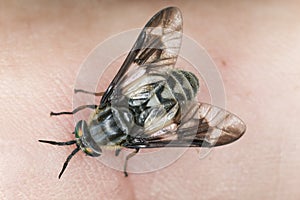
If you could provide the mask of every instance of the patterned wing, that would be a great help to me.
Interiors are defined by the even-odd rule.
[[[101,100],[100,104],[104,104],[108,102],[112,93],[113,93],[115,86],[122,80],[126,79],[126,73],[139,67],[142,67],[146,69],[152,68],[156,68],[173,67],[175,64],[177,59],[181,44],[182,32],[182,18],[181,13],[179,9],[175,7],[169,7],[160,11],[150,19],[143,29],[135,43],[118,72],[114,78],[105,92]]]
[[[193,127],[188,127],[188,124],[183,124],[179,129],[178,133],[179,137],[185,140],[193,140],[193,145],[197,146],[199,141],[202,145],[213,146],[219,146],[228,144],[238,139],[243,135],[246,130],[246,126],[244,122],[240,118],[233,114],[225,110],[215,106],[209,104],[203,103],[199,103],[199,108],[196,114],[196,116],[199,120],[197,131],[196,135],[189,134],[190,130],[194,130]]]
[[[167,131],[163,134],[158,137],[142,139],[139,139],[138,142],[132,142],[131,144],[127,144],[126,147],[131,148],[148,148],[171,147],[209,147],[225,145],[233,142],[238,139],[244,134],[246,130],[246,126],[240,118],[233,114],[223,109],[204,103],[199,103],[199,107],[198,105],[197,108],[190,110],[182,119],[182,123],[178,127],[176,131],[172,132]]]

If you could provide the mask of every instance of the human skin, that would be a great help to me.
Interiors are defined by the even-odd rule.
[[[280,3],[273,1],[242,2],[238,1],[196,2],[192,1],[176,2],[137,2],[115,1],[110,3],[91,1],[4,1],[0,2],[0,101],[1,152],[0,167],[0,199],[300,199],[299,147],[300,137],[298,132],[300,106],[299,102],[300,74],[300,12],[300,4],[295,1]],[[245,121],[247,128],[245,135],[235,143],[217,148],[205,159],[199,160],[197,151],[190,149],[178,160],[168,167],[154,172],[141,174],[130,174],[126,179],[122,172],[117,171],[103,165],[93,158],[85,156],[81,151],[72,159],[62,178],[58,180],[57,175],[64,161],[74,147],[58,147],[37,143],[38,139],[64,141],[73,140],[74,122],[72,116],[49,117],[50,111],[71,110],[74,85],[80,65],[94,47],[112,35],[129,29],[142,27],[151,16],[161,9],[174,4],[181,9],[184,19],[184,33],[206,48],[221,73],[226,93],[226,109],[238,115]],[[103,81],[105,85],[112,79],[114,74],[110,74]]]

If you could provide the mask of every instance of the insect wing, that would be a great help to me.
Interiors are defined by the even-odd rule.
[[[143,29],[135,43],[118,72],[114,78],[105,92],[101,100],[100,104],[104,104],[108,102],[112,93],[113,93],[115,86],[122,80],[126,79],[126,74],[131,68],[133,69],[136,67],[143,67],[148,69],[153,68],[160,68],[173,67],[175,64],[177,59],[181,44],[182,34],[182,18],[181,13],[179,9],[175,7],[169,7],[160,11],[150,19]]]
[[[199,146],[200,142],[203,146],[207,145],[208,147],[225,145],[233,142],[238,139],[243,135],[246,130],[245,124],[240,118],[233,114],[225,110],[215,106],[209,104],[203,103],[199,103],[199,107],[196,118],[199,118],[199,123],[196,136],[193,138],[189,138],[189,131],[190,127],[185,126],[184,124],[179,128],[178,133],[183,140],[189,139],[193,139],[193,145]],[[199,144],[196,143],[199,142]]]
[[[188,111],[187,115],[182,118],[182,122],[177,129],[176,132],[169,132],[163,135],[158,138],[152,138],[146,139],[142,142],[129,144],[126,146],[129,148],[147,148],[170,147],[209,147],[225,145],[233,142],[238,139],[243,135],[246,130],[246,127],[243,121],[235,115],[225,110],[209,104],[203,103],[199,103],[196,109]]]

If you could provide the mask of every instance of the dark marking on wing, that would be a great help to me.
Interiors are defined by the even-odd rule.
[[[182,18],[181,13],[179,9],[175,7],[169,7],[160,11],[150,19],[143,29],[135,43],[118,72],[103,95],[101,100],[100,105],[103,105],[107,103],[116,86],[132,65],[136,64],[142,67],[172,67],[175,65],[181,44],[182,32]]]
[[[164,135],[159,136],[161,137],[147,139],[147,138],[141,140],[137,143],[126,144],[126,148],[148,148],[171,147],[211,147],[225,145],[233,142],[238,139],[243,135],[246,130],[246,127],[243,121],[233,114],[220,108],[204,103],[200,103],[199,108],[195,114],[194,119],[187,120],[190,122],[194,121],[193,125],[197,124],[196,126],[186,127],[182,123],[177,129],[176,133],[167,133]],[[175,134],[177,137],[173,138]]]

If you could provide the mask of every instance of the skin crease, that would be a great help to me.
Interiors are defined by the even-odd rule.
[[[0,199],[237,199],[298,199],[300,195],[298,187],[300,183],[299,137],[298,131],[299,123],[300,49],[299,2],[293,1],[282,3],[275,1],[217,1],[201,2],[187,1],[181,2],[167,1],[150,3],[146,1],[127,2],[110,1],[109,3],[93,1],[4,1],[0,2],[0,98],[1,153],[0,162]],[[94,159],[79,153],[73,158],[61,180],[56,179],[62,164],[74,147],[58,147],[38,143],[37,139],[47,139],[59,141],[73,140],[74,122],[72,116],[49,117],[49,111],[72,110],[72,93],[76,76],[80,65],[92,49],[111,35],[134,28],[141,28],[151,16],[161,9],[174,4],[181,9],[184,19],[184,33],[205,47],[217,65],[223,78],[227,101],[227,109],[241,117],[247,125],[247,132],[240,140],[230,145],[217,148],[205,159],[199,160],[195,149],[188,150],[180,159],[170,166],[152,173],[138,174],[129,174],[129,178],[124,178],[123,174],[101,164]],[[111,74],[103,84],[107,84],[114,74]]]

